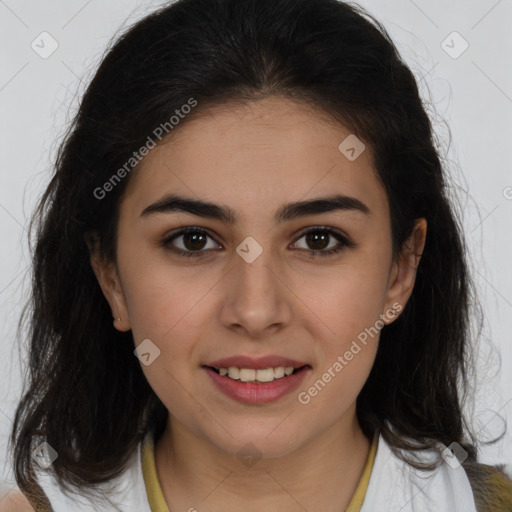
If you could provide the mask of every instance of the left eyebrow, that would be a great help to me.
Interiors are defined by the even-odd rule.
[[[227,205],[219,205],[206,201],[170,194],[145,208],[141,213],[141,218],[160,213],[171,213],[180,211],[206,218],[219,220],[226,224],[236,224],[238,217],[236,212]],[[279,208],[274,216],[276,224],[295,219],[300,217],[338,211],[355,211],[367,215],[371,215],[371,211],[365,203],[356,198],[344,195],[335,195],[323,198],[317,198],[306,201],[289,203]]]

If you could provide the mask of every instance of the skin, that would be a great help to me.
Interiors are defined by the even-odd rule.
[[[20,491],[13,491],[8,494],[4,496],[0,496],[0,512],[35,512],[34,508],[30,504],[30,503]]]
[[[310,105],[274,96],[248,103],[216,106],[186,120],[170,134],[166,143],[152,150],[131,177],[120,210],[117,265],[105,262],[95,250],[90,259],[119,331],[132,331],[136,345],[149,338],[161,352],[151,365],[141,366],[150,384],[170,412],[167,428],[155,447],[157,473],[169,510],[232,511],[344,511],[358,485],[371,443],[363,434],[355,416],[355,401],[371,370],[379,340],[377,335],[305,406],[298,402],[298,393],[311,387],[349,348],[358,335],[385,314],[385,324],[393,321],[389,312],[397,302],[403,309],[411,294],[426,235],[426,220],[419,219],[399,258],[392,259],[389,207],[386,193],[377,179],[369,145],[355,161],[348,160],[337,147],[351,132]],[[243,405],[218,392],[201,365],[222,357],[244,354],[255,357],[276,354],[306,362],[312,367],[298,390],[271,404]],[[232,225],[182,212],[161,213],[141,218],[142,210],[170,192],[230,206],[240,218]],[[370,216],[356,211],[328,212],[274,224],[274,212],[285,203],[329,196],[335,193],[356,197],[370,207]],[[158,243],[166,236],[184,226],[203,227],[211,232],[201,248],[213,249],[205,258],[180,257]],[[341,229],[356,245],[331,256],[311,258],[312,245],[301,232],[316,225]],[[249,235],[261,245],[263,253],[250,265],[237,254],[236,247]],[[261,458],[249,468],[235,454],[249,442],[261,453]],[[195,245],[181,237],[168,244],[186,251]],[[338,241],[331,237],[325,246],[334,247]]]

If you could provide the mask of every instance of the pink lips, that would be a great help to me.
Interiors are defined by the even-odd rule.
[[[245,356],[236,356],[220,359],[203,366],[216,388],[229,397],[239,402],[247,404],[263,404],[276,401],[295,390],[312,368],[306,363],[275,355],[258,358],[253,358]],[[260,369],[280,367],[293,367],[297,370],[292,374],[275,380],[271,382],[260,383],[256,382],[244,382],[232,379],[226,376],[222,376],[213,369],[235,367],[239,368]]]

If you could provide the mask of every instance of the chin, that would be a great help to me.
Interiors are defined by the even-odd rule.
[[[272,459],[282,457],[299,448],[307,442],[304,430],[299,428],[295,431],[290,430],[290,426],[275,428],[283,418],[277,420],[263,424],[258,428],[250,424],[242,424],[238,422],[223,425],[228,432],[232,433],[232,437],[222,428],[214,433],[216,434],[203,432],[204,437],[221,451],[234,457],[241,459],[248,457]]]

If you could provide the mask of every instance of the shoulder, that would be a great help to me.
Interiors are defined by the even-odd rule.
[[[117,510],[125,512],[150,512],[142,473],[141,454],[141,447],[140,443],[130,456],[122,470],[116,477],[93,486],[79,488],[74,486],[64,488],[63,484],[52,474],[46,471],[38,471],[37,479],[49,508],[42,508],[36,507],[36,511],[69,512],[98,512],[98,510]]]
[[[444,463],[439,463],[440,453],[437,449],[421,450],[402,450],[387,442],[384,436],[380,435],[374,465],[367,490],[362,512],[401,510],[413,510],[417,512],[478,512],[470,483],[469,478],[461,465],[454,466]]]
[[[19,491],[12,491],[0,498],[0,512],[34,512],[34,509],[30,503],[24,495]]]
[[[512,481],[497,467],[479,463],[472,462],[463,464],[465,470],[472,488],[478,512],[508,511],[512,510]]]

